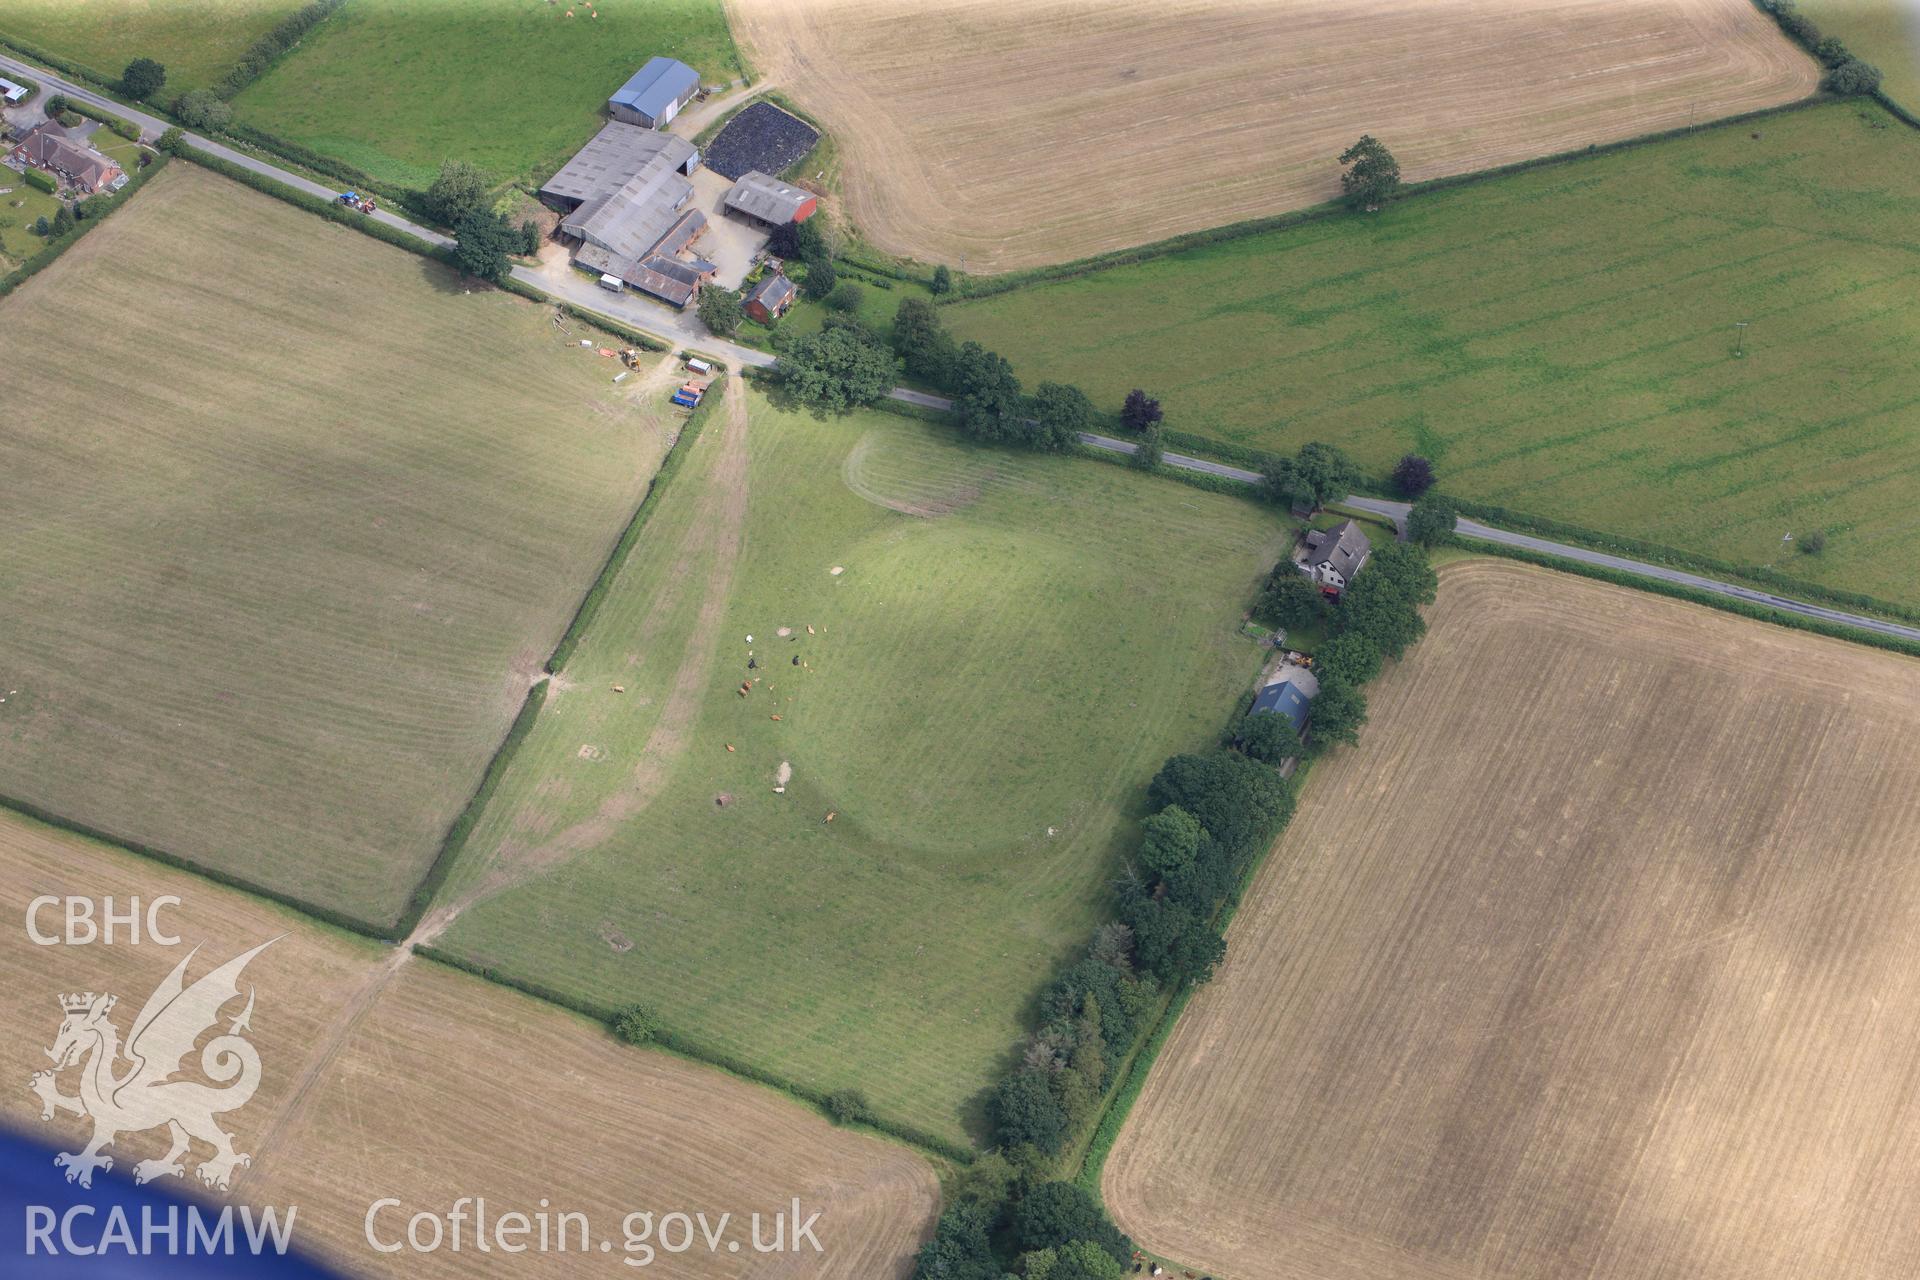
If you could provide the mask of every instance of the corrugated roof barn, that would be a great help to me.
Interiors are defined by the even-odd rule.
[[[726,207],[769,225],[777,226],[804,221],[817,210],[817,197],[812,193],[754,170],[742,176],[724,198]]]
[[[670,233],[679,229],[681,208],[694,192],[685,175],[698,165],[698,153],[687,140],[630,125],[609,122],[541,190],[540,195],[576,204],[560,225],[563,233],[621,256],[638,259],[648,254]]]
[[[682,107],[698,93],[700,86],[699,74],[688,65],[673,59],[657,56],[651,59],[608,99],[608,111],[615,121],[651,128],[662,128],[674,118]]]

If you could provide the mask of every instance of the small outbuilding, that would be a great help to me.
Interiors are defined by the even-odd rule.
[[[0,101],[9,106],[16,105],[23,101],[30,92],[26,86],[5,78],[0,78]]]
[[[1278,714],[1287,717],[1297,734],[1304,732],[1310,713],[1310,703],[1319,691],[1318,679],[1306,667],[1288,664],[1282,667],[1279,674],[1259,692],[1254,701],[1250,714]]]
[[[737,180],[724,199],[726,208],[766,227],[773,228],[803,222],[817,211],[817,198],[813,193],[753,170]]]
[[[1305,555],[1300,562],[1302,570],[1326,593],[1336,595],[1345,590],[1371,556],[1371,542],[1355,521],[1349,519],[1327,530],[1311,530],[1304,536]]]
[[[650,128],[664,128],[700,90],[699,74],[688,65],[673,59],[657,56],[652,58],[608,99],[608,112],[615,121]]]
[[[748,291],[742,303],[744,311],[750,316],[764,323],[771,323],[783,316],[790,307],[796,295],[796,286],[783,274],[769,273]]]

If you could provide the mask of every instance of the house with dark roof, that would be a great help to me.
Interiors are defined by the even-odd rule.
[[[1305,535],[1303,556],[1299,562],[1302,569],[1325,593],[1337,595],[1345,589],[1362,569],[1371,555],[1371,542],[1355,521],[1348,519],[1328,530],[1311,530]]]
[[[724,198],[724,205],[729,210],[770,228],[803,222],[817,211],[817,197],[812,193],[757,171],[751,171],[739,178]]]
[[[790,307],[796,295],[796,286],[784,274],[768,273],[744,297],[742,307],[747,314],[764,323],[771,323],[779,319]]]
[[[1310,703],[1319,691],[1318,681],[1311,671],[1302,666],[1289,664],[1281,667],[1280,672],[1272,681],[1260,690],[1254,701],[1250,714],[1278,714],[1286,717],[1297,733],[1304,732],[1310,713]]]
[[[608,99],[610,117],[617,122],[653,129],[664,128],[700,90],[699,74],[688,65],[673,59],[657,56],[651,59]]]
[[[55,123],[47,121],[30,130],[9,154],[9,159],[23,166],[31,165],[61,176],[84,194],[125,185],[126,177],[118,164],[91,147],[76,143]]]

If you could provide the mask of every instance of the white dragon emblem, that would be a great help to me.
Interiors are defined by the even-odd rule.
[[[53,1045],[46,1051],[55,1068],[33,1073],[29,1086],[42,1102],[44,1121],[63,1111],[92,1118],[95,1131],[83,1151],[56,1154],[54,1164],[65,1168],[67,1180],[89,1188],[95,1168],[112,1170],[113,1158],[100,1153],[121,1134],[167,1126],[172,1147],[162,1159],[138,1161],[134,1170],[137,1183],[184,1173],[193,1138],[214,1148],[214,1156],[201,1160],[196,1175],[207,1187],[225,1191],[236,1167],[250,1165],[250,1157],[234,1151],[231,1135],[220,1128],[213,1117],[240,1109],[251,1099],[261,1079],[258,1052],[240,1033],[249,1028],[254,992],[248,987],[246,1008],[199,1051],[200,1070],[224,1088],[173,1077],[183,1071],[199,1037],[218,1022],[221,1009],[240,995],[238,979],[245,966],[277,937],[238,956],[187,986],[183,976],[198,947],[177,965],[146,1000],[122,1047],[119,1031],[110,1019],[118,997],[90,992],[60,997],[65,1016]],[[78,1096],[59,1092],[59,1073],[80,1067]],[[130,1066],[115,1074],[123,1058]]]

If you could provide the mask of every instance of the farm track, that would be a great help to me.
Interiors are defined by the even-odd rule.
[[[1817,70],[1748,0],[1533,0],[1528,5],[1403,3],[1386,12],[1328,0],[1286,5],[1183,0],[1157,5],[1061,0],[1032,4],[905,3],[901,0],[729,0],[735,36],[751,60],[831,128],[845,156],[845,211],[863,237],[886,251],[988,273],[1056,263],[1318,203],[1337,194],[1337,154],[1365,131],[1389,143],[1411,181],[1465,173],[1796,100],[1814,92]]]
[[[1315,767],[1298,817],[1263,866],[1232,926],[1228,958],[1215,982],[1196,994],[1165,1047],[1104,1171],[1105,1199],[1121,1225],[1153,1249],[1244,1280],[1593,1280],[1910,1275],[1920,1252],[1913,1189],[1892,1158],[1920,1136],[1913,920],[1920,915],[1920,663],[1525,566],[1474,560],[1445,568],[1429,636],[1373,688],[1365,741]]]

